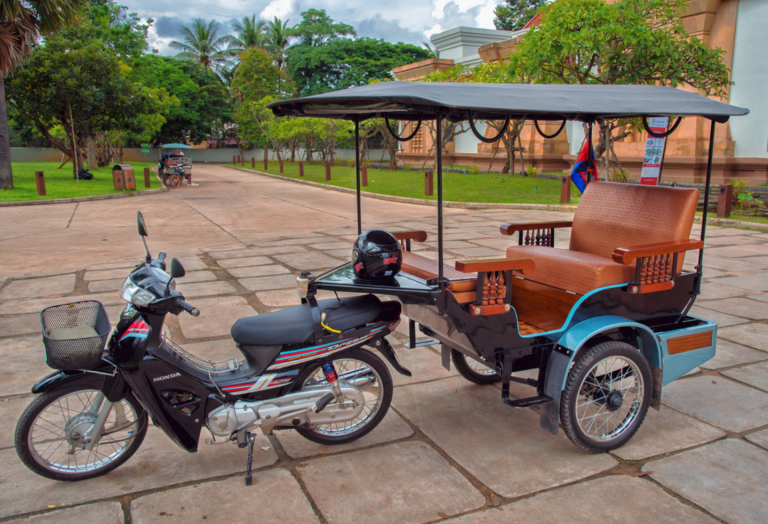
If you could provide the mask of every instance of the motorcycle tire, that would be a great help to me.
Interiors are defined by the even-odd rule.
[[[176,188],[180,186],[181,185],[182,177],[177,174],[173,174],[169,176],[169,178],[171,187]]]
[[[348,443],[363,437],[371,431],[382,421],[390,406],[393,392],[393,383],[388,367],[378,356],[367,350],[360,348],[356,348],[333,356],[334,368],[342,381],[347,362],[358,362],[370,368],[378,382],[378,389],[380,395],[370,412],[362,412],[363,419],[358,422],[352,421],[352,425],[346,428],[333,428],[336,424],[312,428],[296,428],[299,434],[311,441],[326,445],[336,445]],[[297,381],[298,389],[306,388],[309,382],[319,378],[316,382],[320,386],[324,380],[324,375],[319,363],[313,363],[306,368]]]
[[[464,378],[469,381],[479,385],[487,385],[496,383],[501,380],[501,376],[493,369],[487,366],[481,362],[463,354],[455,350],[451,350],[451,358],[458,373]]]
[[[46,432],[46,452],[50,449],[49,440],[62,440],[66,449],[67,443],[66,433],[70,427],[71,435],[76,435],[79,427],[86,428],[98,413],[85,411],[69,415],[64,412],[69,410],[69,403],[59,404],[59,408],[53,408],[52,413],[61,414],[66,421],[63,428],[39,416],[61,399],[69,401],[72,396],[79,400],[100,392],[96,390],[69,385],[46,392],[36,397],[23,412],[17,424],[15,435],[15,448],[20,459],[30,470],[44,477],[61,481],[75,481],[93,478],[106,474],[126,462],[139,448],[145,437],[148,426],[147,413],[130,392],[123,400],[114,403],[110,416],[105,425],[110,423],[113,413],[115,418],[113,428],[118,426],[120,413],[124,416],[126,405],[134,412],[136,418],[130,425],[121,427],[111,433],[103,433],[94,449],[101,445],[112,447],[105,452],[110,454],[100,453],[105,459],[99,459],[99,452],[87,452],[83,449],[75,450],[74,446],[67,452],[62,453],[57,451],[61,445],[55,447],[50,460],[45,459],[32,441],[34,436],[33,432],[38,428]],[[69,456],[74,457],[76,452],[89,453],[85,456],[86,463],[71,465],[68,459],[67,466],[54,461],[54,457],[60,459]],[[54,432],[36,424],[38,419],[54,428],[61,428],[63,438],[56,439],[47,435]],[[135,428],[126,432],[128,437],[121,440],[101,441],[110,434],[116,434],[120,437],[119,433],[131,427]],[[86,461],[93,455],[99,460],[96,464],[89,466]],[[125,443],[116,450],[115,444]]]

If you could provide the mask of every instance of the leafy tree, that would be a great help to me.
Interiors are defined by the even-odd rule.
[[[526,35],[510,62],[510,69],[524,76],[535,78],[537,83],[600,84],[653,84],[674,87],[689,86],[702,90],[706,95],[724,96],[729,84],[729,72],[723,61],[724,51],[720,48],[710,49],[697,38],[687,33],[679,16],[687,4],[684,0],[622,0],[610,5],[600,0],[560,0],[551,5],[542,18],[542,22]],[[607,150],[612,148],[613,141],[628,136],[631,131],[624,121],[600,121],[599,141],[594,151],[598,159]],[[615,152],[611,151],[614,161],[619,165]]]
[[[368,38],[349,39],[345,38],[329,39],[321,45],[294,45],[289,50],[288,69],[300,92],[304,96],[355,86],[366,85],[373,80],[392,80],[391,70],[396,67],[429,58],[430,54],[426,49],[409,44],[400,43],[394,44],[380,40]]]
[[[266,32],[266,22],[262,21],[257,22],[254,14],[250,18],[245,17],[240,21],[234,22],[233,27],[237,34],[230,41],[229,49],[234,53],[239,54],[248,49],[255,47],[260,47],[264,48],[267,44],[268,36]]]
[[[9,83],[9,102],[15,118],[31,120],[40,134],[61,151],[72,158],[83,148],[88,137],[98,133],[117,130],[140,138],[147,138],[164,123],[162,115],[175,100],[162,89],[151,89],[129,81],[130,68],[123,64],[106,43],[94,36],[94,28],[87,23],[77,28],[48,37],[43,45],[37,49],[27,63],[16,70]],[[69,144],[57,137],[53,130],[58,126],[62,126],[69,140]],[[73,170],[78,168],[73,162]]]
[[[232,39],[230,35],[218,36],[222,26],[214,19],[206,24],[204,20],[198,18],[193,21],[191,27],[184,26],[180,31],[183,37],[183,41],[172,41],[169,45],[181,51],[175,57],[198,62],[206,68],[215,72],[224,67],[235,54],[228,46]]]
[[[355,37],[356,33],[353,27],[347,24],[341,23],[337,23],[326,14],[325,10],[310,9],[302,13],[302,21],[291,30],[291,35],[300,38],[298,45],[303,46],[320,46],[334,40],[345,37]]]
[[[505,3],[497,5],[494,11],[495,16],[494,23],[497,30],[517,31],[523,28],[537,13],[541,7],[549,3],[550,0],[505,0]]]
[[[101,40],[121,58],[130,59],[137,57],[147,50],[147,32],[154,20],[150,19],[144,24],[138,14],[128,12],[127,7],[118,5],[112,0],[90,0],[91,6],[86,17],[95,29],[95,36]]]
[[[3,0],[0,4],[0,189],[11,189],[13,185],[13,177],[11,164],[9,135],[4,78],[9,75],[28,58],[39,35],[49,35],[66,24],[78,20],[88,5],[87,0]]]
[[[267,50],[271,52],[277,64],[278,68],[282,68],[285,60],[285,51],[289,44],[289,40],[292,35],[292,28],[287,27],[290,20],[283,22],[276,16],[273,21],[268,24],[266,28],[267,46]]]
[[[150,141],[155,144],[174,142],[183,142],[199,143],[232,122],[232,106],[228,90],[211,71],[206,70],[200,63],[153,55],[144,55],[133,61],[131,79],[149,88],[157,89],[162,88],[180,101],[178,105],[170,107],[160,128],[152,137]]]

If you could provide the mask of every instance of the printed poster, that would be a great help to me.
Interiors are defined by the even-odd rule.
[[[646,185],[656,185],[658,184],[661,165],[665,142],[666,138],[655,138],[648,135],[646,142],[646,146],[641,175],[641,184]],[[655,133],[661,134],[667,132],[668,117],[654,117],[649,119],[649,127]]]

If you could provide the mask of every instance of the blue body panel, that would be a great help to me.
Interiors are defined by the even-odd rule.
[[[702,325],[657,334],[660,341],[664,363],[663,372],[663,385],[666,385],[689,372],[714,357],[716,351],[717,323],[698,318],[707,323]],[[667,340],[679,337],[697,334],[704,332],[712,332],[712,345],[710,346],[681,353],[669,355]]]

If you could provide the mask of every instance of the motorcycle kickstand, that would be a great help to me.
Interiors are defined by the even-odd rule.
[[[253,451],[254,445],[256,438],[256,434],[246,433],[248,449],[247,467],[245,477],[245,486],[252,486],[252,469]]]

